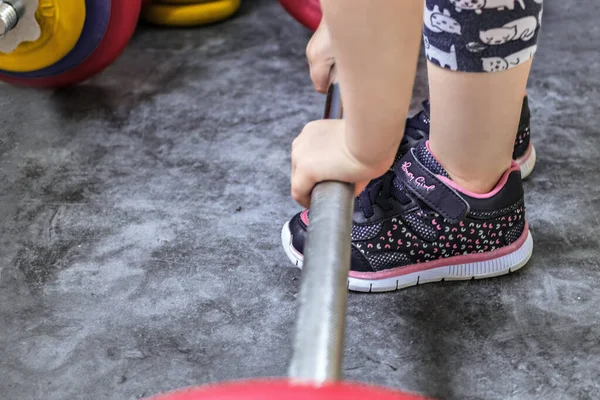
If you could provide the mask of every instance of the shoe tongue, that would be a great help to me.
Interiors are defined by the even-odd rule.
[[[469,204],[457,193],[450,187],[445,184],[443,178],[449,178],[447,173],[443,167],[437,162],[427,147],[426,142],[407,152],[394,166],[394,171],[400,184],[414,196],[419,200],[451,222],[456,222],[462,219],[469,212]]]
[[[422,103],[422,111],[419,116],[419,119],[423,122],[427,124],[431,123],[430,122],[430,104],[429,100],[424,100]]]
[[[436,175],[440,175],[445,177],[450,178],[447,172],[435,158],[428,148],[427,143],[423,143],[415,148],[415,158],[428,170],[432,173]]]

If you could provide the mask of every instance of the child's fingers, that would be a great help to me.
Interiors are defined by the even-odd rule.
[[[334,61],[329,34],[325,24],[322,23],[312,37],[307,46],[306,51],[306,56],[308,60],[310,68],[310,76],[316,90],[321,93],[326,93],[329,85],[329,74],[334,64]]]
[[[316,63],[312,63],[310,67],[310,77],[316,90],[320,93],[327,93],[330,81],[330,73],[333,67],[334,63],[333,57],[328,59],[320,60]]]
[[[291,194],[293,199],[304,208],[309,208],[310,204],[311,194],[316,182],[310,175],[303,171],[297,169],[295,173],[292,176],[292,183]]]

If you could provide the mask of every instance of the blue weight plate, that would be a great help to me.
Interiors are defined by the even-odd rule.
[[[44,78],[59,75],[77,66],[87,59],[88,56],[94,52],[102,40],[106,31],[111,15],[111,0],[86,0],[86,18],[81,35],[75,47],[62,59],[56,63],[50,66],[40,70],[20,73],[0,70],[0,74],[13,77],[22,78]]]

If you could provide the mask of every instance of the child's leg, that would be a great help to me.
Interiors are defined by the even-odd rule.
[[[432,120],[431,124],[430,147],[433,153],[454,181],[466,189],[478,193],[485,193],[492,189],[511,164],[515,138],[523,101],[523,92],[529,73],[530,61],[517,67],[500,73],[479,74],[457,73],[428,64],[430,87]]]
[[[429,282],[494,277],[517,270],[527,263],[532,253],[533,241],[525,216],[524,195],[519,166],[511,158],[531,58],[539,26],[537,17],[534,22],[525,11],[540,14],[542,0],[428,0],[425,15],[425,42],[428,59],[444,68],[430,65],[432,126],[430,147],[420,139],[396,161],[391,171],[372,183],[360,194],[355,204],[349,289],[361,291],[387,291]],[[309,216],[307,210],[296,215],[282,230],[282,242],[290,259],[301,267]],[[407,136],[427,128],[429,117],[406,124]],[[382,63],[379,58],[391,52],[377,51],[368,61]],[[397,94],[406,96],[397,85],[390,95],[380,96],[383,101]],[[379,126],[388,113],[375,115],[372,126]],[[360,115],[361,108],[355,105],[353,115]],[[492,4],[503,10],[488,9]],[[359,84],[345,86],[356,90]],[[366,102],[374,105],[373,96]]]
[[[535,52],[542,8],[541,0],[504,0],[494,8],[485,8],[486,2],[474,0],[452,0],[453,7],[448,7],[447,0],[426,0],[425,23],[424,32],[430,84],[431,108],[431,127],[430,148],[454,181],[466,189],[479,193],[490,191],[510,166],[513,147],[532,57]]]

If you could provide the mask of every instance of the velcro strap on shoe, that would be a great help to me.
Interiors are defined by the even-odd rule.
[[[411,148],[400,161],[395,164],[394,169],[397,176],[410,193],[426,204],[451,223],[455,223],[464,218],[469,211],[469,204],[452,188],[448,186],[419,162],[414,153],[415,149]]]

